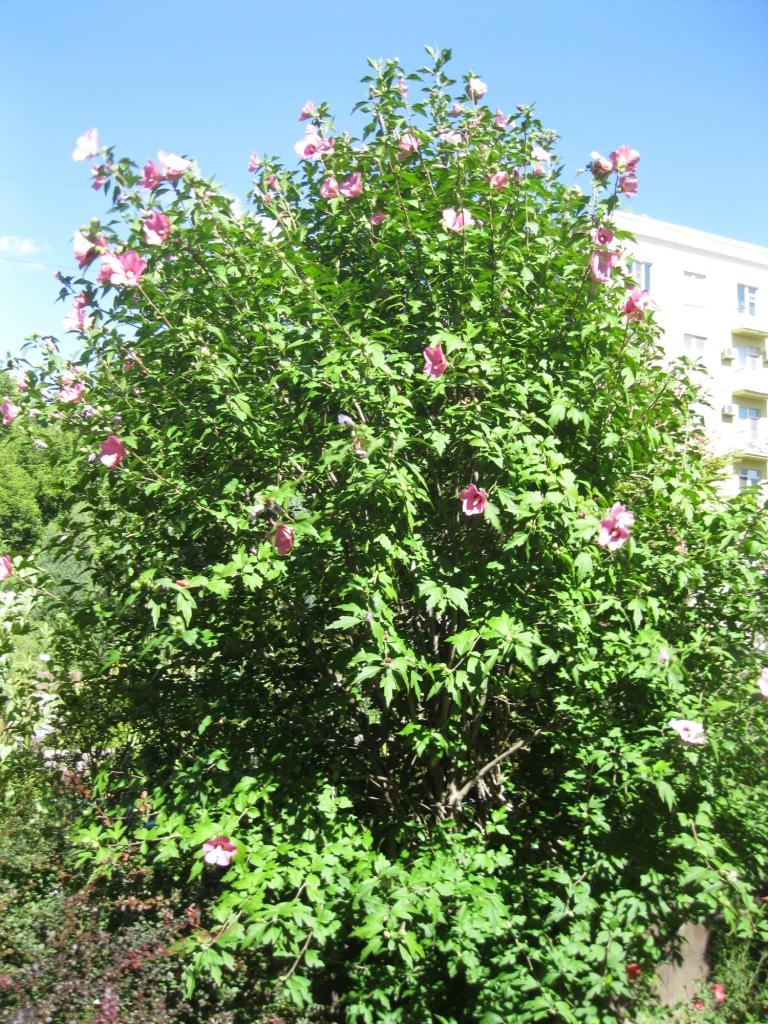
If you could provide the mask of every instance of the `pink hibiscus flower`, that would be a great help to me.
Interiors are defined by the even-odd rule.
[[[143,169],[142,176],[139,184],[141,188],[148,190],[154,190],[164,179],[164,175],[158,166],[150,159]]]
[[[621,502],[616,502],[607,512],[604,518],[600,520],[600,529],[597,540],[598,545],[607,547],[609,551],[615,551],[621,547],[629,537],[631,529],[635,521],[635,517]]]
[[[509,173],[503,169],[494,173],[489,179],[489,183],[496,191],[500,191],[508,185]]]
[[[80,382],[73,380],[71,375],[64,374],[62,377],[62,384],[58,396],[58,401],[64,403],[79,403],[82,399],[82,394],[85,386]]]
[[[466,228],[474,225],[475,221],[467,211],[461,206],[457,211],[452,208],[447,208],[442,211],[442,226],[445,230],[459,233],[463,232]]]
[[[163,151],[158,151],[158,157],[164,176],[170,180],[174,181],[190,168],[192,162],[174,154]]]
[[[424,361],[423,372],[434,378],[438,378],[444,373],[448,366],[447,360],[440,343],[432,347],[428,347],[423,350]]]
[[[74,232],[73,241],[74,255],[78,262],[79,267],[82,269],[92,262],[101,251],[106,251],[107,247],[107,243],[106,238],[102,237],[93,242],[79,230]]]
[[[470,77],[466,90],[467,95],[470,99],[477,100],[482,98],[486,93],[488,89],[487,85],[479,79],[475,77]]]
[[[226,835],[221,835],[203,843],[202,847],[204,855],[203,860],[210,865],[224,867],[228,867],[233,857],[237,852],[237,847]]]
[[[479,515],[483,513],[485,509],[487,501],[487,495],[485,490],[478,489],[473,482],[469,487],[460,492],[460,499],[462,503],[462,512],[468,516]]]
[[[109,435],[100,445],[101,454],[100,459],[101,463],[108,468],[115,468],[123,461],[127,453],[126,448],[116,435]]]
[[[90,159],[99,153],[98,135],[98,131],[94,128],[78,138],[76,143],[76,147],[72,154],[72,158],[77,161],[82,161]]]
[[[398,147],[400,151],[397,155],[398,160],[404,160],[418,151],[419,147],[419,139],[412,133],[406,133],[399,139]]]
[[[331,138],[322,138],[314,125],[309,125],[306,130],[304,139],[296,143],[294,147],[295,151],[300,159],[307,160],[312,159],[316,160],[320,159],[323,154],[334,150],[335,140]]]
[[[147,266],[147,262],[140,258],[135,251],[131,250],[119,256],[112,256],[110,263],[110,275],[111,283],[118,287],[136,287]]]
[[[339,196],[339,182],[333,177],[329,177],[323,181],[320,190],[321,197],[325,199],[330,199]]]
[[[0,557],[0,581],[4,580],[12,576],[13,572],[13,569],[10,556],[4,555]]]
[[[612,169],[622,174],[635,174],[640,157],[639,151],[631,150],[629,146],[625,145],[620,147],[615,151],[611,152],[610,159],[612,165]]]
[[[603,156],[595,151],[590,153],[591,163],[588,165],[594,178],[602,178],[609,174],[614,170],[614,166],[611,160]]]
[[[165,242],[170,232],[170,220],[166,215],[158,211],[154,211],[143,221],[142,228],[146,240],[149,245],[160,245]]]
[[[354,198],[360,196],[363,190],[362,181],[362,176],[360,172],[355,172],[343,180],[338,187],[340,195],[347,199]]]
[[[2,413],[2,422],[4,426],[9,426],[18,416],[20,412],[19,407],[14,404],[8,396],[4,396],[3,402],[0,405],[0,413]]]
[[[612,269],[617,263],[621,255],[619,251],[613,250],[599,249],[592,254],[590,261],[590,273],[592,277],[596,282],[605,283],[609,281]]]
[[[646,289],[641,291],[639,287],[635,286],[621,307],[623,311],[629,320],[644,320],[646,311],[650,309],[654,304],[649,292]]]

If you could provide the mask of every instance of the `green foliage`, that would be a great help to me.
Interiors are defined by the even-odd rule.
[[[44,423],[37,425],[33,435],[22,430],[20,424],[15,423],[0,429],[0,478],[4,482],[0,494],[0,551],[28,552],[42,536],[44,528],[63,508],[67,498],[67,476],[65,468],[72,455],[71,440],[54,426]],[[18,387],[5,373],[0,378],[0,396],[8,394],[15,400],[19,399]]]
[[[413,104],[401,98],[395,62],[373,66],[360,141],[344,136],[293,172],[268,159],[257,174],[256,215],[246,214],[193,171],[143,191],[135,165],[107,151],[111,218],[89,236],[144,256],[149,266],[134,286],[64,280],[64,290],[83,290],[95,316],[78,370],[93,416],[62,404],[59,424],[74,440],[77,517],[58,551],[90,565],[89,590],[56,633],[62,736],[93,765],[93,803],[83,810],[82,860],[116,872],[125,853],[183,887],[207,878],[218,894],[200,932],[184,940],[189,983],[204,977],[222,985],[247,950],[262,955],[277,991],[297,1005],[341,1005],[349,1022],[608,1021],[647,985],[626,980],[628,962],[649,969],[681,921],[721,914],[736,935],[765,934],[754,896],[766,875],[766,707],[754,690],[765,633],[766,519],[755,491],[724,500],[697,442],[696,392],[684,365],[664,369],[653,317],[628,321],[616,290],[591,279],[592,228],[608,222],[617,200],[598,181],[593,199],[532,164],[532,149],[556,142],[527,108],[501,127],[488,108],[467,102],[457,115],[444,53],[434,52],[434,66],[408,77]],[[597,544],[601,516],[618,500],[635,514],[632,536],[615,552]],[[67,365],[53,352],[45,372],[32,371],[27,402],[42,408]],[[238,853],[226,870],[203,863],[201,845],[219,834],[233,839]],[[703,722],[708,744],[686,747],[668,725],[675,718]],[[169,239],[148,247],[141,218],[160,209],[169,219]],[[362,195],[322,197],[323,182],[360,173]],[[473,484],[488,493],[483,513],[465,517],[459,494]],[[440,346],[449,366],[438,378],[422,372],[423,350]],[[117,467],[101,464],[102,444],[116,432],[128,455]],[[462,232],[444,229],[448,209],[471,216]],[[320,106],[315,129],[327,138],[333,127]]]

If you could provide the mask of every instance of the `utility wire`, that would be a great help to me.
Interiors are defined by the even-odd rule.
[[[21,176],[13,176],[0,174],[0,179],[21,181],[37,183],[51,184],[69,187],[89,189],[92,188],[92,185],[85,185],[69,182],[65,182],[46,179],[29,178]]]
[[[78,268],[68,267],[64,265],[52,264],[35,260],[26,260],[4,256],[0,256],[2,260],[21,263],[31,265],[50,267],[58,269],[73,271]]]

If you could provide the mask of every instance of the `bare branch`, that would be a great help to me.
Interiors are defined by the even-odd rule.
[[[527,745],[542,731],[538,729],[530,737],[518,741],[480,769],[475,776],[466,783],[461,789],[457,790],[455,785],[451,784],[448,800],[448,807],[454,807],[462,803],[469,791],[490,771],[499,763],[522,748],[527,749]]]

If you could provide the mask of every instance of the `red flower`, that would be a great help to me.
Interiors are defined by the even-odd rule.
[[[637,963],[631,963],[626,966],[626,970],[627,980],[630,981],[637,979],[642,973],[641,969]]]

